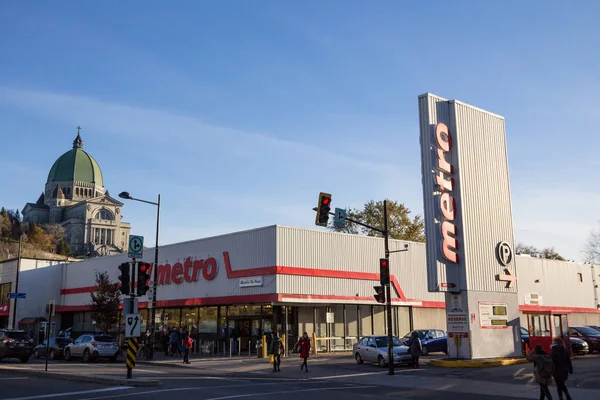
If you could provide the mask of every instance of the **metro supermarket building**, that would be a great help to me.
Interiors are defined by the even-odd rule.
[[[320,349],[342,350],[351,348],[358,338],[366,335],[386,333],[385,307],[375,301],[373,286],[379,285],[379,260],[384,254],[384,239],[282,226],[270,226],[261,228],[164,246],[159,249],[159,255],[156,320],[157,328],[172,327],[186,328],[199,340],[228,341],[232,331],[240,339],[242,351],[248,351],[249,339],[254,343],[263,334],[275,329],[288,335],[291,342],[304,331],[329,340],[317,342]],[[46,266],[20,272],[19,291],[27,293],[27,299],[18,301],[17,320],[38,316],[50,299],[57,301],[57,329],[72,329],[72,336],[94,329],[89,306],[96,271],[107,271],[113,281],[118,281],[118,264],[130,260],[124,255]],[[551,309],[568,311],[570,324],[600,324],[597,283],[600,270],[595,266],[516,256],[520,310],[525,311]],[[425,244],[410,242],[408,251],[390,254],[393,307],[392,322],[394,335],[404,335],[413,329],[424,328],[446,329],[444,293],[429,293],[427,287]],[[139,303],[145,330],[150,314],[145,295]],[[408,242],[390,240],[390,250],[402,250]],[[154,258],[154,249],[144,249],[144,261],[151,262]],[[0,273],[10,270],[10,265],[0,263]]]

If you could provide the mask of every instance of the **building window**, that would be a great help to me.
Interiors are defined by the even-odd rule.
[[[97,228],[93,229],[95,230],[95,244],[99,244],[100,240],[100,230]]]
[[[79,188],[75,188],[75,192],[76,196],[79,196]]]
[[[578,275],[579,282],[583,282],[583,278],[582,273],[578,273],[577,275]]]
[[[95,218],[97,220],[113,220],[114,218],[111,212],[103,209],[103,210],[98,211]]]

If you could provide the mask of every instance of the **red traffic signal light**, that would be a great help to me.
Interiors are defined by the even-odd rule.
[[[390,284],[390,276],[389,263],[389,259],[385,258],[381,258],[383,259],[380,259],[380,283],[385,286]]]
[[[145,295],[148,291],[149,287],[148,283],[150,279],[150,275],[148,273],[150,267],[149,263],[142,262],[138,262],[137,277],[137,296],[141,296]]]
[[[327,193],[321,192],[319,195],[319,200],[317,210],[315,224],[319,226],[322,226],[326,227],[328,223],[329,217],[330,208],[331,200],[331,195]]]

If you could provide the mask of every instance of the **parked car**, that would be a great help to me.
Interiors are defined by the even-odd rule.
[[[600,326],[590,325],[587,326],[590,327],[596,330],[600,331]]]
[[[114,338],[110,336],[99,334],[86,334],[78,337],[74,342],[67,345],[64,350],[64,358],[68,361],[73,358],[81,357],[85,363],[101,357],[109,358],[111,362],[115,362],[120,354],[120,350],[118,345]]]
[[[73,343],[73,339],[62,337],[51,337],[49,340],[35,347],[34,354],[34,358],[45,357],[46,353],[46,349],[48,348],[48,357],[53,360],[64,357],[64,349],[68,344]]]
[[[377,362],[380,367],[384,367],[388,365],[388,351],[387,347],[388,343],[388,336],[366,336],[353,345],[353,352],[355,359],[358,364],[362,364],[366,362],[370,363]],[[408,347],[404,345],[398,337],[394,336],[393,339],[393,360],[394,364],[409,363],[413,361]]]
[[[7,358],[18,358],[24,363],[29,361],[34,350],[33,340],[28,333],[22,330],[2,329],[0,331],[0,359]]]
[[[586,341],[589,347],[589,352],[592,353],[596,351],[600,352],[600,331],[597,330],[590,327],[581,326],[577,327],[570,327],[568,332],[569,336],[578,338]]]
[[[527,347],[529,343],[529,332],[526,328],[522,327],[520,327],[521,336],[522,348],[522,354],[526,354],[527,352]]]
[[[442,352],[447,354],[447,336],[445,332],[441,330],[429,329],[422,330],[417,330],[422,346],[422,355],[426,355],[433,352]],[[410,332],[402,338],[403,343],[407,345],[411,332]]]
[[[589,353],[589,347],[586,341],[583,340],[578,338],[572,337],[570,337],[570,342],[573,355],[574,354],[581,355],[585,355]]]

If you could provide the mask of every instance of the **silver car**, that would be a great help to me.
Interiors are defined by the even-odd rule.
[[[113,337],[100,334],[84,334],[65,347],[64,352],[64,357],[66,361],[68,361],[73,358],[82,358],[84,362],[88,362],[93,359],[101,357],[109,358],[111,362],[115,362],[120,354],[120,350],[118,345]]]
[[[353,347],[353,353],[357,363],[362,364],[366,362],[370,363],[377,362],[380,367],[386,367],[388,364],[388,351],[387,347],[388,343],[388,336],[366,336],[359,340]],[[394,364],[409,363],[413,361],[408,347],[403,344],[398,337],[394,336],[393,339],[393,360]]]

